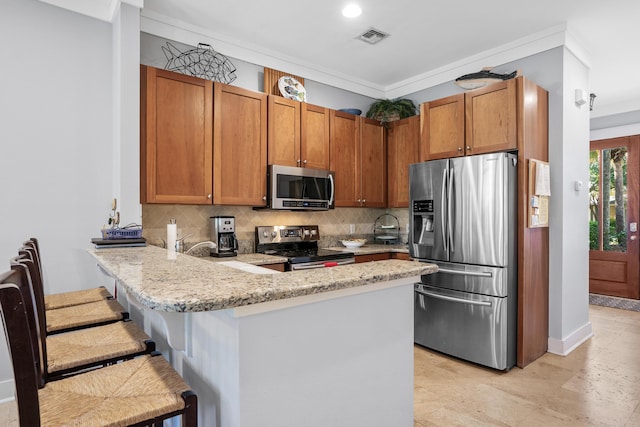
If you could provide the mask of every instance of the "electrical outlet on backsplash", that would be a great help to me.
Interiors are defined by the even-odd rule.
[[[367,238],[373,244],[374,222],[378,216],[385,212],[396,216],[400,223],[400,230],[405,230],[408,223],[408,209],[337,208],[329,211],[309,212],[255,210],[246,206],[214,206],[143,204],[142,209],[143,234],[149,244],[162,246],[162,241],[166,236],[166,225],[170,218],[175,218],[178,230],[178,238],[189,235],[185,240],[186,247],[210,239],[209,218],[213,216],[234,216],[239,253],[254,253],[255,226],[286,225],[300,225],[315,224],[319,226],[321,239],[319,243],[320,247],[340,246],[339,241],[349,237]],[[407,242],[407,234],[400,232],[400,239],[403,244]],[[355,226],[355,233],[351,233],[350,224]]]

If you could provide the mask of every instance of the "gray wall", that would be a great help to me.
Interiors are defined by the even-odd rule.
[[[0,260],[5,263],[1,270],[8,268],[7,260],[15,255],[24,240],[31,236],[40,238],[48,292],[80,289],[95,281],[95,268],[84,251],[91,237],[97,235],[109,212],[112,190],[112,128],[113,112],[112,89],[112,32],[111,25],[34,0],[3,0],[0,16],[0,39],[4,40],[2,75],[0,82],[0,108],[3,164],[0,170],[1,193],[0,214]],[[0,347],[0,400],[13,395],[11,367],[3,338]]]
[[[362,110],[364,115],[374,98],[372,98],[347,91],[307,79],[305,79],[305,89],[307,93],[308,102],[314,104],[333,109],[356,108]],[[194,47],[143,32],[140,35],[140,63],[164,69],[167,60],[161,48],[169,42],[182,52],[192,49]],[[263,91],[263,66],[254,64],[234,58],[228,58],[236,68],[236,80],[231,83],[232,85],[255,91]]]

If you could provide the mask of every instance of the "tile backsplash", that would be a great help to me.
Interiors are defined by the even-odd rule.
[[[379,216],[387,213],[397,217],[400,225],[400,238],[403,243],[407,241],[408,208],[396,209],[352,208],[338,208],[327,211],[315,212],[311,211],[303,212],[259,210],[244,206],[214,206],[143,204],[142,212],[143,235],[150,244],[161,245],[166,235],[166,225],[172,217],[177,221],[179,238],[191,234],[185,241],[188,247],[198,242],[210,240],[209,218],[213,216],[234,216],[240,253],[250,253],[254,251],[255,226],[276,225],[305,225],[318,224],[321,236],[320,247],[335,246],[337,242],[350,234],[350,224],[354,224],[355,228],[354,236],[373,239],[374,223]]]

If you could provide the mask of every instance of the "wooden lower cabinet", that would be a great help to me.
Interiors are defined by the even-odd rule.
[[[214,87],[214,125],[213,148],[214,170],[213,191],[214,205],[225,205],[266,206],[267,144],[267,94],[215,82]]]
[[[407,261],[411,260],[410,256],[408,253],[392,252],[391,255],[391,259],[407,260]]]
[[[276,263],[272,264],[264,264],[259,266],[262,267],[270,269],[281,272],[284,272],[285,270],[285,264],[283,263]]]
[[[361,255],[356,255],[355,258],[355,262],[358,263],[385,260],[391,259],[391,253],[386,252],[386,253],[367,254]]]

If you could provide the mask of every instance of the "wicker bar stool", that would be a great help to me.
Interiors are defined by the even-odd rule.
[[[188,427],[197,426],[197,397],[180,376],[161,355],[146,355],[109,366],[52,382],[43,382],[39,375],[38,361],[42,357],[38,346],[33,347],[31,338],[35,323],[30,321],[21,289],[28,284],[28,269],[23,265],[15,265],[13,269],[0,275],[0,304],[6,337],[13,365],[18,413],[21,426],[73,425],[92,426],[137,426],[158,424],[164,419],[182,415],[182,426]]]
[[[129,315],[125,308],[115,300],[111,299],[102,300],[54,309],[47,310],[46,322],[46,333],[51,334],[65,332],[112,323],[128,319]],[[28,254],[34,263],[35,269],[35,274],[32,274],[32,282],[36,299],[41,307],[46,307],[44,291],[43,278],[37,251],[28,241],[20,252],[20,254]]]
[[[36,297],[33,288],[31,277],[37,274],[35,264],[28,254],[24,254],[10,260],[12,270],[23,266],[27,268],[29,275],[21,289],[27,312],[33,314],[32,345],[39,346],[42,357],[42,375],[45,380],[52,380],[61,378],[89,368],[111,364],[155,351],[155,344],[148,335],[133,322],[129,320],[60,334],[48,335],[41,333],[45,328],[46,322],[46,313]]]
[[[49,310],[84,304],[93,302],[102,301],[108,299],[113,299],[113,295],[103,286],[93,288],[54,294],[44,295],[45,310]],[[23,243],[25,246],[33,248],[35,252],[35,260],[38,264],[38,268],[42,271],[41,254],[37,238],[31,238]]]

